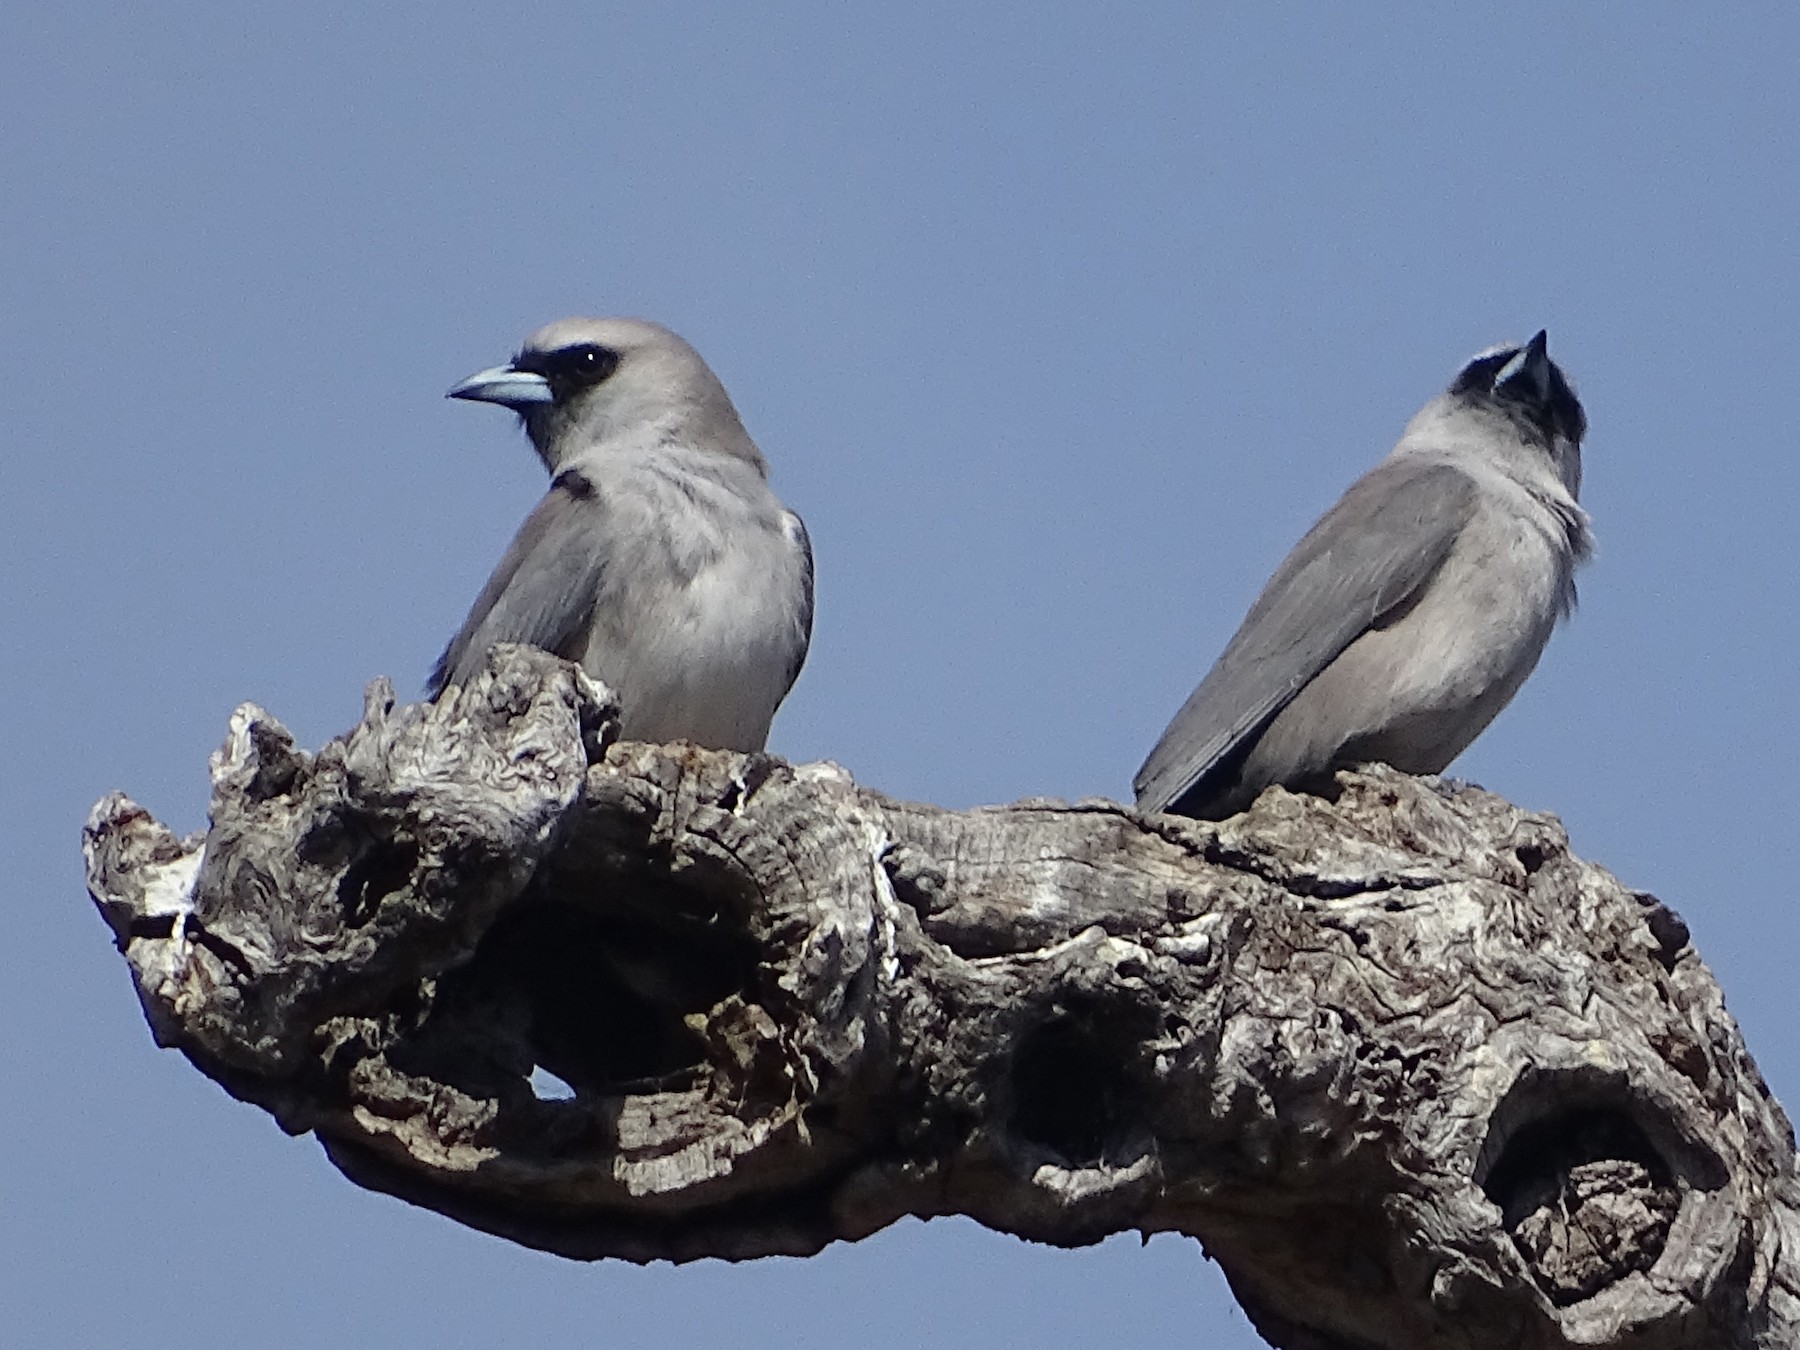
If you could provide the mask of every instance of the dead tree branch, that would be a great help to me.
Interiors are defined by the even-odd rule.
[[[211,830],[180,841],[120,794],[98,804],[86,830],[90,888],[126,957],[156,1039],[293,1132],[314,1131],[345,1175],[486,1230],[576,1258],[674,1259],[810,1252],[912,1215],[966,1214],[991,1227],[1051,1243],[1081,1244],[1121,1230],[1180,1231],[1201,1239],[1268,1340],[1291,1350],[1446,1347],[1784,1347],[1800,1344],[1800,1215],[1792,1135],[1676,914],[1572,855],[1560,825],[1481,792],[1376,769],[1347,777],[1338,803],[1271,792],[1247,815],[1216,825],[1142,816],[1109,802],[1036,802],[958,813],[882,798],[831,765],[616,741],[614,710],[577,669],[526,648],[500,648],[474,685],[437,705],[398,706],[380,681],[356,730],[309,756],[259,708],[241,707],[214,762]],[[547,1071],[572,1091],[538,1095]]]

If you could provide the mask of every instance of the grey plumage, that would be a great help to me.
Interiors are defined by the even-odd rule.
[[[1531,673],[1555,624],[1575,606],[1574,570],[1592,551],[1588,519],[1578,502],[1585,413],[1540,332],[1529,344],[1496,347],[1471,360],[1448,389],[1416,415],[1389,456],[1350,488],[1283,561],[1218,661],[1172,721],[1133,780],[1140,808],[1210,818],[1232,815],[1270,784],[1325,791],[1337,767],[1379,760],[1411,773],[1439,773],[1490,723]]]
[[[750,751],[763,748],[774,713],[797,676],[810,643],[814,567],[805,528],[768,487],[766,461],[744,429],[722,384],[688,343],[658,325],[631,319],[563,319],[536,332],[509,365],[480,372],[452,388],[449,396],[501,404],[517,411],[553,482],[526,520],[428,679],[432,696],[471,679],[494,642],[532,644],[576,661],[619,694],[626,738]]]

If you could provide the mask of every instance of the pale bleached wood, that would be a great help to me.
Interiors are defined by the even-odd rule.
[[[436,705],[399,706],[379,681],[356,730],[309,756],[260,708],[240,707],[213,766],[212,828],[181,841],[118,793],[97,804],[86,831],[90,889],[121,945],[156,1039],[293,1132],[313,1130],[346,1176],[509,1238],[577,1258],[682,1259],[810,1252],[910,1215],[958,1214],[1040,1241],[1075,1245],[1123,1230],[1187,1232],[1206,1244],[1266,1339],[1290,1350],[1362,1347],[1783,1347],[1800,1344],[1800,1216],[1792,1135],[1675,913],[1572,855],[1560,825],[1480,791],[1375,768],[1347,776],[1337,803],[1271,791],[1246,815],[1215,825],[1142,815],[1108,802],[1032,802],[960,813],[883,798],[831,765],[619,742],[609,700],[574,667],[525,648],[498,648],[475,684]],[[559,1075],[573,1096],[539,1098],[533,1068]]]

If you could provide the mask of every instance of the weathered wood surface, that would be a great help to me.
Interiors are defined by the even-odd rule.
[[[355,731],[309,756],[261,709],[241,707],[214,762],[211,831],[180,841],[120,794],[97,804],[86,833],[90,886],[126,957],[155,1037],[293,1132],[313,1130],[346,1176],[512,1239],[579,1258],[680,1259],[811,1252],[910,1215],[962,1214],[1031,1239],[1074,1245],[1125,1229],[1199,1237],[1267,1339],[1281,1347],[1773,1347],[1800,1344],[1800,1215],[1792,1135],[1676,914],[1572,855],[1559,824],[1479,791],[1375,769],[1349,776],[1338,803],[1270,792],[1246,815],[1215,825],[1140,815],[1109,802],[1036,802],[958,813],[882,798],[831,765],[619,742],[607,697],[573,667],[524,648],[500,648],[477,683],[436,706],[399,706],[379,682]],[[556,1075],[573,1095],[537,1095],[533,1069]]]

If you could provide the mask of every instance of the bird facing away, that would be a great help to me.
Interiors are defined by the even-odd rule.
[[[1217,662],[1170,723],[1133,781],[1140,808],[1216,820],[1237,813],[1271,784],[1328,793],[1337,768],[1378,760],[1412,774],[1441,772],[1500,713],[1532,671],[1556,623],[1575,605],[1574,569],[1592,552],[1588,517],[1578,503],[1585,413],[1540,331],[1528,344],[1499,346],[1472,358],[1446,390],[1415,415],[1392,452],[1347,491],[1282,562]]]
[[[450,389],[448,397],[500,404],[517,412],[553,483],[529,515],[428,679],[432,697],[472,679],[493,643],[527,643],[577,662],[618,694],[625,738],[746,751],[763,749],[773,716],[798,674],[810,644],[814,567],[805,526],[769,489],[767,462],[746,432],[721,381],[685,341],[657,324],[631,319],[569,318],[539,329],[509,364],[479,372]]]

